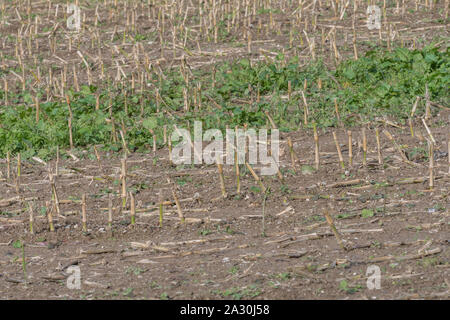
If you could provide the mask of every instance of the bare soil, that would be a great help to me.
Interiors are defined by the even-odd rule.
[[[385,135],[381,134],[383,165],[378,165],[374,127],[368,130],[367,166],[362,166],[361,131],[353,128],[353,167],[348,166],[347,135],[343,129],[337,131],[347,169],[340,167],[331,131],[320,133],[321,168],[313,174],[302,173],[302,165],[314,165],[314,145],[311,132],[301,131],[282,136],[281,169],[284,179],[283,183],[274,176],[262,177],[263,184],[271,189],[265,202],[251,174],[242,167],[241,192],[237,194],[233,166],[224,166],[227,199],[222,199],[217,168],[213,166],[174,167],[169,161],[167,148],[158,149],[157,153],[128,155],[128,189],[136,191],[136,225],[130,225],[129,198],[125,210],[121,211],[120,154],[101,153],[101,168],[91,150],[75,154],[80,160],[76,161],[62,153],[56,185],[62,215],[53,214],[56,231],[50,232],[44,206],[52,197],[46,166],[35,161],[22,163],[19,189],[17,189],[16,164],[12,162],[10,180],[6,179],[6,161],[2,160],[0,215],[0,299],[324,299],[449,299],[449,185],[447,149],[448,126],[431,128],[437,142],[434,172],[436,186],[430,191],[428,162],[422,157],[408,152],[419,149],[427,150],[425,130],[417,122],[414,139],[407,128],[385,127],[409,155],[413,164],[405,163]],[[164,206],[163,227],[159,226],[158,202],[161,194],[164,200],[173,201],[168,176],[174,181],[186,221],[181,224],[174,203]],[[367,289],[367,267],[377,265],[381,272],[381,290]],[[81,273],[81,290],[68,289],[66,285],[69,274],[67,268],[73,265],[79,266]],[[330,213],[347,249],[342,250],[324,218],[325,209]],[[87,194],[87,234],[81,231],[81,196]],[[113,230],[109,231],[107,225],[108,193],[114,198]],[[286,142],[288,135],[294,142],[294,151],[299,159],[293,168]],[[34,206],[34,235],[30,234],[28,202]],[[22,249],[16,244],[18,240],[25,242],[26,278],[23,269]],[[332,184],[360,179],[358,183],[341,187]],[[438,118],[448,120],[448,114],[443,111]],[[265,236],[263,232],[263,204],[265,219]],[[48,164],[55,170],[55,161]]]

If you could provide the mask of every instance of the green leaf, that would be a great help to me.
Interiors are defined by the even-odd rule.
[[[157,119],[155,117],[151,117],[144,120],[143,123],[144,128],[149,129],[147,130],[154,129],[158,126]]]
[[[16,248],[22,248],[22,242],[19,240],[15,240],[17,241],[13,242],[13,247]]]
[[[361,215],[364,219],[365,218],[373,217],[374,215],[374,211],[370,209],[364,209],[361,211]]]

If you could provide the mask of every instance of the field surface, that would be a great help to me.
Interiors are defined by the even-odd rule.
[[[448,1],[278,1],[197,0],[174,1],[73,1],[81,8],[80,30],[68,29],[66,1],[33,1],[3,0],[0,7],[0,299],[449,299],[450,113],[449,102]],[[181,127],[193,132],[194,121],[201,121],[204,129],[248,128],[280,130],[280,159],[277,175],[261,176],[260,165],[239,165],[239,177],[235,165],[175,165],[170,158],[170,135]],[[381,30],[367,28],[367,4],[379,5]],[[75,270],[80,270],[80,288],[70,288]],[[380,273],[379,289],[369,290],[375,271]]]

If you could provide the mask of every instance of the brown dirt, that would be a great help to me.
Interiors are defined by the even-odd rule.
[[[1,179],[0,191],[3,195],[0,205],[0,299],[7,299],[249,299],[369,299],[448,298],[449,278],[449,219],[449,183],[447,157],[436,158],[434,172],[436,176],[435,187],[431,192],[428,187],[428,162],[415,155],[416,166],[403,163],[387,138],[381,133],[382,152],[385,166],[378,165],[374,129],[368,128],[368,167],[362,167],[361,135],[360,130],[353,130],[354,166],[346,173],[340,168],[331,132],[320,132],[321,164],[319,171],[311,175],[303,175],[300,169],[303,164],[314,164],[314,147],[310,132],[289,133],[299,160],[293,173],[286,144],[287,135],[283,135],[281,165],[285,181],[282,185],[275,177],[264,177],[263,182],[271,191],[265,203],[265,237],[262,236],[262,213],[263,197],[252,187],[257,185],[248,171],[241,179],[241,192],[238,197],[235,192],[235,175],[232,167],[224,165],[227,199],[221,198],[217,168],[213,166],[175,168],[169,164],[167,148],[158,150],[157,154],[131,154],[128,159],[128,190],[136,190],[137,215],[135,226],[130,225],[129,212],[115,209],[112,235],[107,229],[108,192],[114,193],[114,205],[120,207],[120,155],[101,153],[101,171],[91,150],[77,154],[81,161],[63,157],[60,163],[56,186],[61,205],[62,218],[54,215],[56,233],[49,232],[47,219],[41,208],[52,198],[46,167],[35,162],[23,163],[19,194],[25,202],[4,200],[18,199],[14,173],[9,181]],[[186,218],[186,224],[179,223],[175,206],[165,205],[163,227],[159,227],[157,204],[160,191],[166,200],[173,200],[166,177],[176,182],[176,191]],[[408,150],[427,147],[424,141],[410,136],[407,127],[403,130],[387,127],[399,144]],[[366,270],[370,264],[381,268],[381,290],[369,290],[366,286]],[[67,267],[74,264],[81,268],[81,290],[66,288]],[[323,215],[325,208],[329,211],[349,250],[343,251],[331,233]],[[446,152],[448,124],[445,128],[432,127],[440,151]],[[81,232],[81,195],[87,193],[88,233]],[[27,202],[34,205],[36,234],[29,234]],[[18,239],[25,243],[27,283],[22,268],[22,251],[15,244]],[[344,130],[337,130],[347,167],[347,139]],[[331,183],[360,179],[360,184],[344,187],[330,187]],[[426,177],[422,183],[401,184],[402,179]],[[417,125],[415,131],[425,137],[426,132]],[[3,160],[2,171],[6,177],[6,166]],[[448,118],[448,114],[441,113],[440,119]],[[135,247],[138,241],[144,248]],[[382,185],[387,180],[391,185]]]

